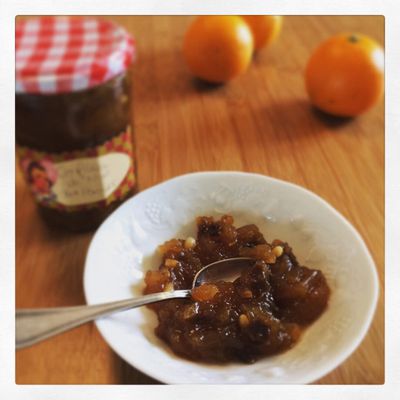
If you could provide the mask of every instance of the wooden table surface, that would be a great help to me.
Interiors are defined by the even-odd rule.
[[[135,35],[138,43],[138,56],[134,71],[134,90],[133,121],[136,145],[138,189],[142,190],[172,177],[189,172],[207,170],[234,170],[256,172],[302,185],[324,198],[352,222],[362,235],[376,262],[380,281],[380,295],[377,310],[370,330],[360,346],[343,364],[317,382],[321,384],[379,384],[384,382],[384,101],[368,113],[355,119],[344,121],[322,115],[311,108],[305,92],[302,73],[310,53],[319,42],[333,34],[344,31],[356,31],[368,34],[384,44],[384,18],[375,16],[309,17],[286,17],[280,38],[274,46],[259,53],[246,73],[227,85],[213,88],[196,82],[186,69],[181,52],[182,37],[192,17],[136,17],[111,17]],[[40,219],[27,188],[18,169],[16,183],[16,307],[72,306],[84,303],[82,277],[85,254],[93,233],[69,234],[48,229]],[[47,341],[16,353],[16,383],[23,384],[139,384],[158,383],[133,368],[117,356],[102,338],[93,324],[88,324]]]

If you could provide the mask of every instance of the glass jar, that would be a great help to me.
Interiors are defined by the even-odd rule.
[[[107,21],[85,18],[44,17],[31,20],[24,20],[17,28],[16,138],[19,163],[26,181],[34,196],[40,213],[49,224],[67,228],[74,231],[81,231],[95,228],[117,207],[135,192],[135,173],[130,122],[131,91],[130,67],[133,55],[133,41],[123,29]],[[24,43],[32,34],[32,30],[38,37],[35,41],[35,51],[30,59],[23,56],[29,51]],[[61,53],[66,57],[52,62],[52,55]],[[44,52],[46,56],[37,62],[31,59]],[[50,52],[46,45],[50,38],[55,44]],[[78,68],[91,59],[89,68]],[[46,62],[51,67],[49,72],[43,66]],[[58,51],[61,42],[68,43]],[[68,39],[60,40],[60,36]]]

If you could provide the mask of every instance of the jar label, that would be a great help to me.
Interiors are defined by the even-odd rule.
[[[17,147],[18,157],[26,180],[37,201],[45,206],[68,211],[75,211],[89,208],[107,206],[114,201],[124,198],[131,190],[135,183],[133,164],[133,155],[130,128],[97,147],[82,150],[55,154],[37,151],[24,147]]]

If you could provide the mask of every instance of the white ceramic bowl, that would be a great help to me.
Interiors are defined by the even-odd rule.
[[[290,243],[300,263],[322,270],[326,276],[332,292],[328,309],[316,322],[307,329],[295,347],[283,354],[263,359],[251,365],[233,364],[218,366],[191,362],[175,356],[164,343],[155,336],[156,315],[144,307],[115,314],[97,321],[97,327],[114,351],[135,368],[165,383],[250,384],[293,383],[309,383],[323,376],[343,362],[357,347],[368,330],[376,306],[378,294],[378,280],[374,263],[361,237],[348,221],[326,202],[314,194],[298,186],[261,175],[236,172],[206,172],[185,175],[167,181],[140,193],[121,206],[104,222],[95,235],[88,251],[84,276],[84,289],[88,305],[139,296],[143,287],[144,272],[160,264],[154,249],[169,238],[195,235],[195,217],[201,215],[221,215],[225,213],[233,215],[237,226],[250,223],[256,223],[269,241],[277,237]]]

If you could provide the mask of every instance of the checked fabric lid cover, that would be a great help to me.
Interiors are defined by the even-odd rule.
[[[55,94],[87,89],[105,82],[125,71],[131,63],[135,54],[135,41],[124,29],[107,20],[84,17],[52,17],[48,16],[18,21],[16,27],[16,93]]]

